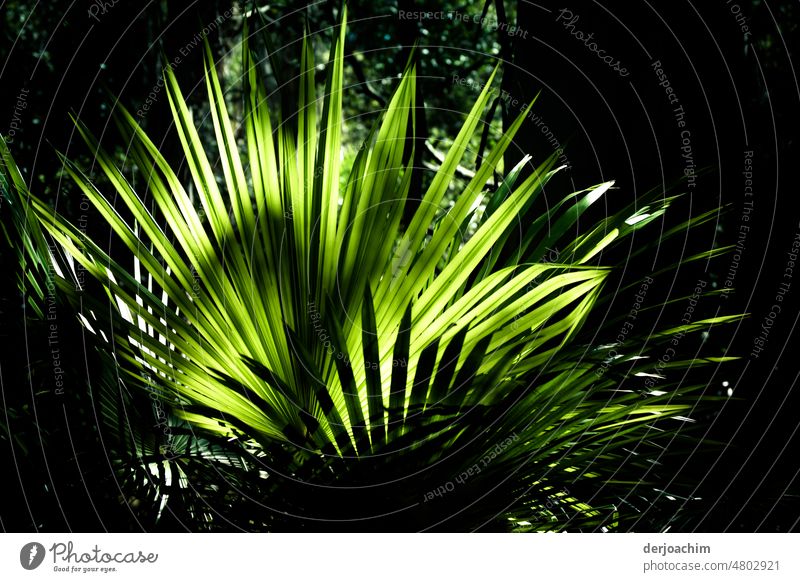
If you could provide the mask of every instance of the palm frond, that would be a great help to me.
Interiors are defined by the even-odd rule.
[[[616,351],[627,355],[610,361],[581,334],[615,266],[603,264],[604,253],[663,215],[677,198],[656,190],[587,228],[576,230],[580,218],[614,188],[611,181],[569,194],[525,226],[519,239],[512,236],[559,168],[553,155],[535,166],[528,156],[505,175],[496,190],[488,188],[533,103],[509,126],[446,211],[444,204],[494,93],[492,72],[406,226],[402,225],[411,185],[417,87],[415,56],[410,59],[390,101],[349,169],[341,164],[346,10],[334,33],[323,96],[317,94],[313,45],[308,35],[303,39],[297,113],[276,112],[268,99],[256,62],[244,41],[244,120],[235,123],[206,44],[206,86],[217,152],[208,153],[173,72],[165,70],[166,90],[192,186],[184,185],[173,167],[125,108],[119,107],[117,125],[132,145],[132,161],[147,183],[138,191],[78,119],[76,125],[102,170],[104,180],[94,180],[64,157],[65,169],[129,252],[109,253],[39,199],[30,198],[36,220],[71,261],[54,255],[63,280],[75,279],[74,262],[102,285],[117,311],[110,317],[95,309],[99,348],[113,355],[108,366],[169,404],[176,428],[204,433],[203,451],[219,438],[241,448],[237,462],[222,450],[209,458],[245,475],[267,459],[280,459],[263,471],[323,487],[313,501],[306,487],[278,478],[259,480],[255,497],[280,501],[282,515],[306,515],[342,527],[369,527],[370,520],[394,515],[429,528],[593,529],[614,527],[641,514],[641,499],[620,498],[618,474],[640,474],[639,490],[657,482],[651,459],[675,437],[701,398],[702,385],[685,387],[677,374],[662,378],[659,391],[622,390],[623,383],[652,372],[653,353],[676,333],[692,333],[738,319],[722,315],[654,333],[646,343],[633,334]],[[378,474],[384,487],[347,493],[348,484],[371,481]],[[416,471],[426,472],[426,490],[402,485]],[[348,517],[332,499],[338,495],[361,509]],[[696,365],[699,360],[677,359],[659,374]],[[145,469],[153,447],[134,446]],[[542,261],[550,248],[562,249],[557,263]],[[673,234],[708,219],[704,214],[666,234]],[[185,456],[192,456],[197,436],[184,441]],[[184,480],[186,469],[180,461],[169,469]],[[267,519],[259,527],[279,527]]]

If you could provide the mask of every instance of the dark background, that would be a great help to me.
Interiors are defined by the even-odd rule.
[[[705,420],[714,451],[696,451],[674,467],[676,478],[696,482],[705,505],[684,528],[702,531],[785,531],[798,529],[798,376],[796,331],[800,280],[794,280],[758,359],[749,355],[782,280],[792,241],[800,229],[792,171],[798,159],[795,115],[798,105],[797,73],[790,58],[797,46],[798,4],[790,1],[636,2],[495,2],[488,13],[528,34],[515,36],[468,22],[449,23],[397,18],[397,10],[451,10],[480,15],[484,2],[351,2],[350,48],[364,57],[349,59],[348,75],[369,80],[348,100],[353,112],[378,108],[391,94],[390,78],[400,71],[413,41],[420,38],[422,93],[429,111],[419,130],[434,141],[452,133],[459,116],[474,101],[474,91],[452,84],[453,74],[484,81],[492,67],[491,52],[509,62],[501,84],[511,97],[526,102],[542,91],[535,109],[565,149],[571,166],[552,190],[554,202],[565,192],[614,178],[618,187],[609,204],[622,204],[650,188],[673,186],[685,167],[675,116],[651,64],[659,59],[685,112],[696,169],[707,168],[687,194],[675,208],[678,220],[721,205],[728,207],[710,226],[659,249],[660,255],[628,266],[644,271],[712,247],[736,244],[744,204],[744,151],[753,150],[754,207],[735,280],[736,293],[703,306],[708,314],[746,312],[752,316],[734,329],[709,336],[719,352],[744,358],[714,373],[708,391],[724,395],[730,386],[734,395]],[[173,60],[203,28],[233,6],[221,1],[130,3],[4,2],[0,50],[0,133],[11,137],[10,148],[35,190],[68,215],[77,216],[79,199],[62,176],[55,150],[91,164],[68,116],[75,113],[102,139],[115,143],[106,121],[115,96],[136,112],[156,85],[162,67]],[[75,321],[61,316],[58,323],[68,388],[63,395],[54,393],[46,328],[31,319],[16,288],[20,270],[13,250],[3,247],[0,304],[0,371],[4,415],[0,416],[0,463],[4,466],[0,526],[5,531],[140,530],[118,486],[93,415],[91,384],[99,365]],[[298,48],[304,2],[273,3],[266,15],[290,14],[271,30],[286,49],[279,57],[290,63]],[[142,122],[170,159],[178,156],[163,89]],[[594,33],[598,46],[621,61],[631,74],[623,79],[556,21],[562,7],[579,16],[574,29]],[[241,34],[241,9],[208,36],[216,54],[232,52]],[[730,268],[730,255],[703,268],[678,271],[676,284],[692,285],[700,276],[721,287]],[[518,155],[528,152],[540,159],[553,149],[539,128],[529,123],[517,136]],[[188,94],[202,78],[202,50],[191,50],[175,72]],[[332,4],[323,3],[308,12],[312,31],[334,23]],[[515,112],[498,104],[496,120],[507,125]],[[750,33],[745,35],[731,8],[738,5]],[[100,222],[89,215],[89,232],[103,234]],[[202,90],[189,97],[202,106]]]

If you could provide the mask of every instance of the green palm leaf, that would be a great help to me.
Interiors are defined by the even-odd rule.
[[[624,448],[667,439],[680,431],[660,423],[690,414],[700,388],[681,387],[677,376],[664,380],[658,396],[618,390],[622,379],[652,371],[652,359],[606,361],[611,373],[596,374],[605,361],[580,336],[615,265],[602,264],[603,253],[665,213],[675,198],[656,191],[575,235],[577,221],[614,186],[610,181],[569,195],[527,225],[519,242],[511,236],[556,172],[555,154],[534,167],[527,156],[505,176],[493,193],[487,188],[533,103],[510,125],[446,213],[442,206],[492,96],[493,71],[407,225],[401,226],[411,184],[417,86],[415,59],[410,59],[392,97],[350,169],[341,164],[346,11],[332,41],[324,94],[317,95],[313,46],[307,34],[302,42],[297,113],[273,111],[247,43],[243,42],[244,86],[243,151],[207,44],[206,85],[217,152],[210,158],[172,70],[165,71],[167,95],[193,187],[188,187],[127,110],[120,108],[116,121],[123,135],[132,142],[132,162],[147,178],[147,192],[137,191],[80,121],[76,124],[105,177],[94,181],[65,158],[65,169],[130,253],[109,253],[37,198],[30,199],[37,222],[70,258],[103,286],[117,313],[96,325],[114,335],[114,361],[129,379],[171,402],[175,424],[200,430],[210,442],[222,437],[240,444],[241,471],[264,455],[311,482],[343,485],[378,473],[388,482],[427,465],[445,483],[473,466],[461,489],[431,513],[425,490],[393,488],[397,507],[409,508],[431,527],[480,527],[493,517],[512,529],[550,529],[553,521],[579,528],[615,527],[635,512],[612,492],[618,461],[647,477],[650,464],[625,458]],[[301,513],[314,510],[341,526],[328,492],[314,502],[276,479],[256,489]],[[651,334],[645,350],[651,354],[677,332],[694,332],[738,318],[726,315]],[[385,494],[364,494],[362,508],[387,502]],[[582,475],[572,492],[556,488],[574,473]],[[562,248],[558,263],[541,262],[549,248]],[[42,241],[28,243],[29,256],[41,256]],[[402,469],[392,465],[388,451],[403,455]],[[60,258],[64,282],[75,274]],[[671,367],[692,367],[696,361],[675,360]],[[471,220],[478,225],[473,235],[463,235]],[[285,446],[298,454],[286,461]]]

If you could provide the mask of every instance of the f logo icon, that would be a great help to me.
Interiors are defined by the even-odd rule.
[[[20,552],[20,562],[23,568],[27,570],[33,570],[40,566],[45,557],[45,549],[43,545],[37,542],[30,542],[23,546]]]

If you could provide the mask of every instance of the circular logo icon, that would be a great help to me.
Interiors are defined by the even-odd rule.
[[[23,546],[20,552],[20,562],[23,568],[27,570],[33,570],[40,566],[45,557],[45,549],[43,545],[37,542],[30,542]]]

